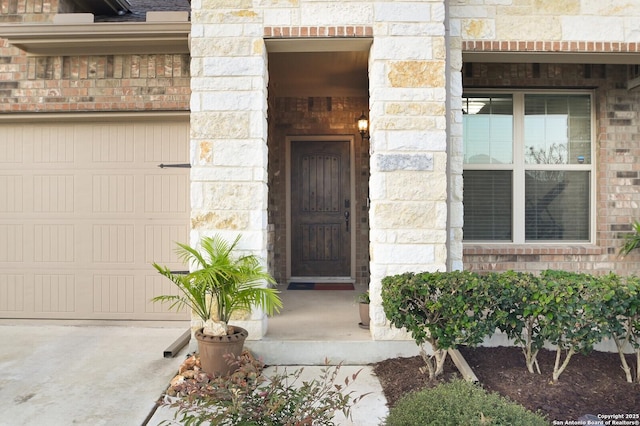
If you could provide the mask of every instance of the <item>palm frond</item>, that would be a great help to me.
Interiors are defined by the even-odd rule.
[[[269,315],[279,312],[283,302],[278,295],[279,291],[268,286],[275,284],[275,281],[269,273],[264,270],[258,258],[254,255],[233,256],[233,252],[237,246],[240,236],[230,243],[217,235],[203,238],[197,248],[178,242],[176,252],[180,260],[195,270],[185,275],[173,274],[168,268],[153,264],[160,274],[171,280],[180,290],[180,295],[157,296],[151,300],[164,303],[171,302],[170,309],[188,306],[204,321],[213,317],[227,323],[235,311],[251,310],[255,305]]]
[[[633,232],[624,236],[625,242],[620,250],[619,255],[624,257],[637,248],[640,247],[640,222],[636,220],[632,223]]]

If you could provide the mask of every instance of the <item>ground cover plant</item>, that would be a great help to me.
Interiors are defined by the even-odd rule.
[[[291,372],[284,370],[267,375],[263,374],[264,365],[253,357],[249,352],[245,351],[239,358],[228,360],[238,366],[234,373],[224,377],[216,377],[200,371],[197,355],[191,356],[184,362],[161,404],[171,407],[174,411],[174,421],[164,421],[163,424],[232,426],[236,425],[255,426],[264,426],[333,425],[333,415],[340,410],[349,419],[352,406],[367,395],[355,395],[348,388],[357,378],[359,372],[347,377],[341,383],[337,381],[341,365],[332,366],[328,364],[322,369],[319,377],[311,380],[301,380],[303,367]]]
[[[526,410],[523,406],[508,400],[496,393],[489,393],[476,384],[459,379],[455,379],[436,386],[409,393],[400,398],[390,411],[384,426],[421,426],[428,425],[451,426],[467,425],[472,426],[493,425],[546,426],[547,422],[543,416]]]

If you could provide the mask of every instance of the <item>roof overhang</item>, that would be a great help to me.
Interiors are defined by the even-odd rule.
[[[171,53],[178,54],[189,53],[189,35],[191,27],[191,22],[159,22],[155,23],[141,22],[113,23],[103,23],[71,24],[14,24],[0,25],[0,37],[8,40],[10,44],[19,48],[33,55],[46,55],[50,56],[65,55],[133,54],[152,54]]]
[[[606,64],[623,65],[640,64],[640,52],[538,52],[534,52],[476,51],[463,51],[463,62],[505,63],[567,63],[590,64]]]
[[[131,7],[129,0],[72,0],[72,1],[80,11],[85,11],[100,15],[110,15],[114,14],[118,15],[122,15],[130,11]]]

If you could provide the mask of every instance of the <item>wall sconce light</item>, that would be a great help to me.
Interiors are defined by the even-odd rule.
[[[357,122],[359,133],[360,133],[363,140],[366,138],[368,139],[369,137],[367,133],[368,129],[368,125],[369,125],[367,117],[363,114],[365,113],[363,111],[361,115],[357,120]]]

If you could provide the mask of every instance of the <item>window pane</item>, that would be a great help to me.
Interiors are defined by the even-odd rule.
[[[589,191],[589,181],[590,173],[586,171],[527,171],[525,178],[525,206],[526,210],[525,225],[525,239],[529,241],[550,240],[554,241],[563,240],[585,241],[589,239]]]
[[[464,162],[468,164],[508,164],[512,164],[513,124],[513,103],[511,95],[502,95],[500,96],[469,96],[463,97],[463,108]]]
[[[479,240],[488,241],[512,241],[512,171],[477,171],[465,170],[463,174],[464,184],[464,216],[463,239],[467,241]]]
[[[590,95],[525,95],[525,118],[524,122],[525,130],[525,163],[530,164],[591,164],[591,128]]]

